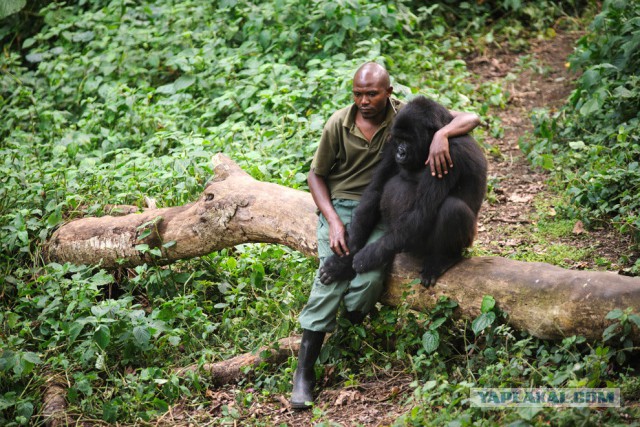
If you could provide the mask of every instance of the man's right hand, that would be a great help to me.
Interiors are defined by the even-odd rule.
[[[329,223],[329,241],[331,250],[337,255],[341,257],[349,255],[349,251],[347,243],[347,236],[346,229],[343,223],[339,219]]]
[[[311,170],[308,175],[308,183],[310,192],[316,205],[327,221],[329,226],[329,242],[331,250],[339,257],[343,257],[349,254],[349,250],[347,244],[347,235],[345,226],[339,216],[336,212],[331,200],[329,189],[324,177],[316,174],[314,170]]]

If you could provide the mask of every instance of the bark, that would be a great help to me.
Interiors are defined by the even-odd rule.
[[[57,375],[50,376],[45,385],[45,389],[43,395],[43,403],[41,415],[47,427],[54,427],[70,425],[74,424],[73,417],[66,413],[67,405],[66,398],[67,388],[63,378]]]
[[[180,207],[160,209],[148,209],[143,212],[117,217],[83,218],[64,225],[55,232],[46,249],[50,260],[83,264],[100,264],[107,268],[138,265],[147,262],[165,264],[181,259],[205,255],[211,252],[243,243],[259,242],[283,244],[310,256],[317,256],[315,232],[317,218],[311,194],[277,185],[254,180],[227,157],[217,154],[214,178],[196,202]],[[499,307],[508,314],[508,323],[537,337],[556,340],[570,335],[582,335],[590,339],[599,339],[609,323],[604,317],[611,309],[632,307],[637,312],[640,308],[640,279],[604,272],[568,270],[542,263],[527,263],[496,257],[475,257],[461,262],[442,276],[434,287],[426,290],[419,285],[407,286],[418,277],[420,268],[409,256],[399,255],[394,262],[382,303],[393,305],[401,303],[404,292],[412,309],[424,310],[436,304],[440,296],[446,296],[458,302],[462,317],[473,318],[478,315],[483,295],[492,295]],[[154,258],[135,249],[140,242],[161,249],[162,255]],[[143,239],[138,239],[146,229],[152,232]],[[640,338],[639,330],[633,329],[634,338]],[[171,247],[162,247],[169,242],[176,242]]]

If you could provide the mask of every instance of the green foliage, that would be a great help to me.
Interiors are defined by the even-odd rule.
[[[623,232],[631,234],[640,240],[640,200],[637,196],[640,189],[640,136],[637,131],[640,125],[640,88],[637,71],[640,66],[640,3],[633,1],[607,1],[590,26],[589,33],[579,40],[577,49],[571,60],[572,67],[583,71],[567,106],[555,115],[542,111],[533,116],[537,139],[523,146],[533,164],[552,171],[560,187],[566,189],[571,196],[571,205],[565,208],[567,215],[583,219],[587,224],[604,220],[611,221]]]
[[[588,0],[573,0],[557,1],[539,0],[535,1],[507,0],[460,1],[450,0],[445,0],[427,7],[420,2],[412,2],[418,11],[427,11],[439,20],[430,25],[438,25],[445,21],[447,26],[454,27],[456,35],[463,40],[468,38],[473,39],[473,46],[461,46],[462,50],[469,48],[473,51],[481,50],[487,45],[507,46],[516,50],[522,50],[528,46],[528,39],[534,37],[542,37],[546,38],[555,36],[557,27],[568,28],[579,27],[575,19],[597,6],[595,2]]]
[[[8,16],[18,12],[26,6],[26,0],[4,0],[0,5],[0,20]]]
[[[417,374],[422,378],[414,383],[414,391],[406,403],[410,410],[395,422],[395,426],[441,425],[487,426],[500,425],[571,425],[578,423],[593,425],[615,422],[625,424],[627,417],[636,418],[639,412],[633,408],[602,411],[585,408],[560,410],[552,408],[526,408],[490,410],[483,408],[469,407],[467,402],[471,388],[486,387],[524,388],[603,387],[616,387],[614,369],[631,370],[623,365],[626,356],[637,350],[631,347],[632,343],[627,342],[631,323],[637,325],[638,318],[631,309],[612,311],[606,318],[616,320],[603,342],[593,347],[587,344],[583,337],[568,337],[557,343],[545,342],[515,331],[501,321],[504,317],[491,296],[484,296],[480,308],[480,315],[470,322],[459,322],[448,325],[451,330],[449,340],[458,343],[446,364],[439,353],[433,353]],[[622,395],[631,397],[637,390],[637,382],[631,380]],[[621,345],[609,346],[604,343],[619,336]],[[488,313],[496,315],[487,318]]]

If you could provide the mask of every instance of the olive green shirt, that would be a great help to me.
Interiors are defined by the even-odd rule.
[[[336,111],[325,124],[320,142],[314,157],[311,168],[317,175],[324,177],[328,186],[332,199],[342,199],[359,200],[365,188],[371,180],[374,168],[381,159],[381,153],[393,120],[398,111],[406,104],[394,98],[389,98],[386,117],[370,141],[366,139],[355,123],[357,108],[355,104]]]

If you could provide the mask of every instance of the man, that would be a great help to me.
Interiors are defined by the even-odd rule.
[[[381,152],[393,119],[404,103],[391,97],[393,90],[388,72],[379,63],[367,62],[356,71],[353,81],[353,104],[334,113],[326,124],[308,176],[308,185],[314,201],[320,212],[318,227],[318,251],[321,264],[333,253],[341,256],[348,255],[347,232],[353,212],[381,157]],[[298,366],[294,376],[291,404],[293,409],[308,409],[307,403],[313,400],[312,392],[315,382],[314,365],[320,352],[326,332],[332,332],[336,326],[336,317],[340,304],[344,304],[344,316],[354,324],[360,323],[376,303],[383,289],[385,268],[359,274],[351,281],[341,281],[326,285],[322,284],[317,273],[307,304],[299,317],[303,333],[298,359]],[[449,153],[448,137],[466,134],[479,124],[479,119],[475,114],[452,112],[454,119],[434,135],[427,163],[433,175],[441,178],[453,166]],[[369,239],[370,243],[383,235],[384,224],[379,224]]]

